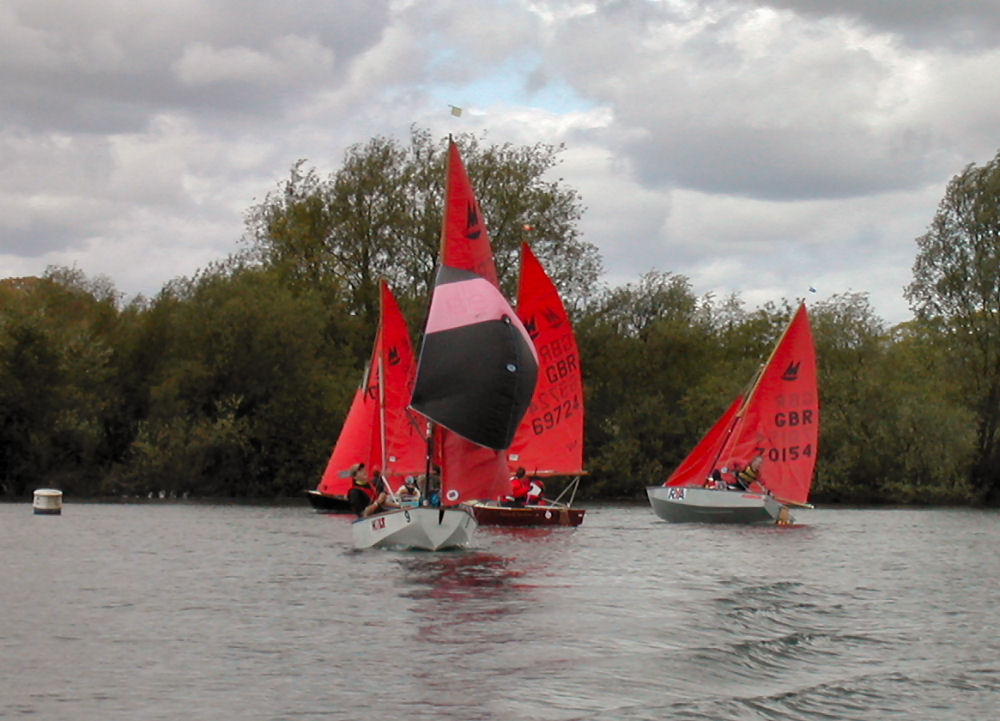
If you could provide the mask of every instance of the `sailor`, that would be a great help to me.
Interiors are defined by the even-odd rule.
[[[366,509],[372,502],[375,498],[375,489],[368,480],[364,470],[364,463],[359,463],[351,466],[350,473],[353,479],[353,483],[347,494],[347,498],[351,508],[359,517],[363,516]]]
[[[502,498],[505,505],[513,507],[521,507],[525,505],[530,488],[529,484],[525,476],[526,470],[522,467],[518,467],[510,479],[510,494]]]
[[[715,468],[705,482],[704,487],[708,489],[719,489],[724,490],[728,487],[722,477],[722,472],[726,470],[725,468],[721,469]]]
[[[375,468],[373,474],[373,478],[368,484],[371,490],[371,503],[359,514],[365,517],[394,508],[399,508],[398,504],[389,499],[387,489],[388,487],[379,469]]]
[[[758,454],[741,470],[735,472],[734,476],[740,487],[744,490],[749,490],[753,484],[759,482],[760,470],[763,463],[763,459],[762,455]]]
[[[420,499],[420,492],[416,484],[416,479],[411,475],[407,475],[404,480],[403,483],[396,492],[397,497],[401,503],[410,504],[418,504]]]
[[[526,505],[544,505],[544,484],[540,479],[532,477],[529,482],[529,488],[526,497]]]

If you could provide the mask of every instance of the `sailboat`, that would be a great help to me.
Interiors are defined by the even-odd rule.
[[[325,470],[316,489],[307,491],[307,496],[315,510],[329,512],[351,512],[347,494],[353,484],[352,465],[364,463],[368,474],[378,469],[394,489],[406,475],[415,475],[423,471],[425,464],[425,444],[419,420],[406,410],[413,385],[416,364],[407,326],[397,301],[383,278],[380,282],[380,306],[379,323],[370,361],[367,366]]]
[[[468,545],[479,523],[463,504],[467,500],[496,496],[507,487],[506,453],[530,404],[538,374],[538,357],[527,330],[500,291],[490,243],[482,215],[456,145],[449,140],[444,213],[438,268],[427,317],[410,407],[430,420],[428,470],[435,460],[440,470],[439,505],[389,510],[356,520],[352,526],[355,548],[400,546],[433,551]]]
[[[819,409],[815,352],[806,306],[801,304],[764,365],[752,382],[748,391],[740,395],[663,485],[647,487],[647,494],[653,510],[661,519],[674,522],[700,521],[738,523],[791,522],[790,508],[811,506],[807,503],[816,461],[819,426]],[[747,472],[748,464],[758,470]]]
[[[571,507],[583,470],[584,405],[582,379],[577,342],[568,314],[555,286],[527,243],[521,243],[521,273],[518,292],[517,312],[528,331],[539,355],[540,369],[537,385],[528,411],[517,430],[514,440],[507,453],[508,467],[511,472],[523,467],[528,477],[574,476],[557,499],[543,504],[507,507],[495,499],[479,499],[468,504],[480,525],[519,526],[579,526],[583,521],[585,509]],[[568,494],[568,501],[561,501]]]

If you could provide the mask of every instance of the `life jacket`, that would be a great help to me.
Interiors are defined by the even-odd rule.
[[[527,494],[527,503],[532,504],[538,504],[542,499],[544,492],[544,485],[541,480],[532,479],[529,484],[529,488]]]
[[[374,488],[369,484],[363,486],[355,484],[348,490],[347,497],[348,501],[353,511],[360,517],[364,510],[375,498]]]
[[[737,478],[746,488],[750,488],[752,484],[757,482],[759,477],[759,472],[755,470],[749,465],[746,466],[735,474]]]

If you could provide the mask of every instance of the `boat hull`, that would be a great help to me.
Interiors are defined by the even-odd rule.
[[[529,526],[579,526],[584,519],[585,509],[562,506],[540,506],[506,507],[495,504],[480,502],[473,502],[464,504],[474,515],[479,525],[492,526],[524,527]]]
[[[646,489],[652,509],[657,516],[669,522],[703,522],[745,524],[766,523],[776,523],[782,516],[787,519],[787,508],[768,494],[740,491],[722,490],[680,486],[653,486]]]
[[[345,513],[352,512],[352,509],[346,497],[347,496],[325,494],[315,490],[308,490],[306,493],[311,505],[316,511],[330,513]]]
[[[462,507],[443,508],[427,507],[413,507],[393,510],[358,519],[352,525],[354,547],[358,549],[371,548],[403,548],[432,551],[460,548],[469,544],[478,525],[473,513]]]

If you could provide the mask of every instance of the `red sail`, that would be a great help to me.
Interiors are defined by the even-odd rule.
[[[493,500],[509,492],[509,476],[503,452],[475,444],[452,432],[441,429],[441,451],[442,505],[452,505],[471,500]]]
[[[327,495],[345,495],[351,486],[350,466],[363,461],[369,473],[377,467],[395,482],[396,477],[420,473],[425,469],[426,446],[418,428],[411,423],[407,406],[412,391],[415,368],[414,355],[407,326],[396,301],[387,284],[383,280],[380,284],[381,294],[380,318],[370,362],[350,409],[317,490]]]
[[[728,409],[666,481],[665,486],[678,486],[703,485],[715,468],[719,467],[719,454],[734,427],[736,415],[742,405],[743,396],[738,396]]]
[[[764,457],[759,479],[762,485],[780,500],[798,503],[807,503],[816,461],[819,426],[819,408],[815,351],[806,306],[801,305],[765,365],[745,401],[732,418],[731,425],[720,420],[665,485],[700,485],[712,470],[712,458],[717,458],[714,468],[744,466],[757,455]],[[690,463],[692,470],[689,483],[682,483],[679,474]],[[698,465],[695,458],[707,460],[708,465]]]
[[[744,411],[738,437],[732,446],[731,457],[743,461],[759,454],[763,455],[764,461],[760,476],[764,485],[779,499],[799,503],[806,503],[811,485],[816,460],[819,426],[819,407],[815,353],[810,325],[805,306],[801,305],[761,374]]]
[[[407,408],[413,388],[416,364],[407,326],[396,300],[387,283],[383,279],[380,283],[381,299],[380,328],[374,351],[372,365],[378,369],[378,385],[380,414],[374,427],[373,446],[378,449],[378,458],[374,463],[381,466],[383,474],[393,481],[393,488],[403,476],[421,473],[426,467],[426,445],[419,427],[421,424]]]
[[[366,394],[364,384],[357,390],[341,431],[317,489],[321,493],[329,495],[346,495],[352,484],[349,468],[359,462],[371,463],[372,429],[377,417],[377,407],[375,402]]]
[[[523,466],[530,475],[577,475],[583,472],[584,407],[582,378],[577,341],[567,313],[555,286],[527,244],[522,242],[522,258],[518,300],[518,314],[532,339],[539,357],[539,377],[529,410],[523,419],[508,453],[508,463],[511,469]]]
[[[483,216],[456,145],[449,140],[447,178],[444,221],[442,229],[441,259],[442,265],[474,272],[499,288],[498,278],[488,234]]]

